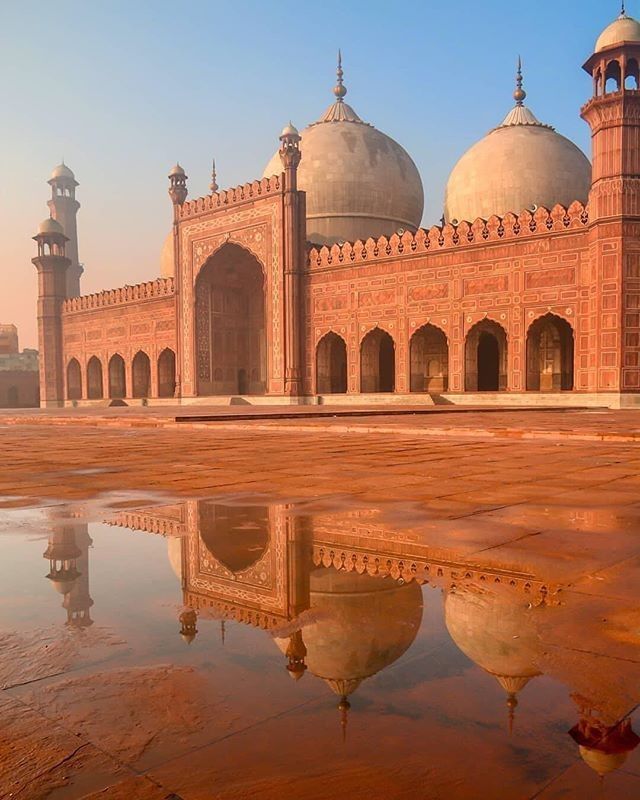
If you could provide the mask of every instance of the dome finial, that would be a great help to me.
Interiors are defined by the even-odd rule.
[[[348,718],[348,713],[351,706],[346,695],[342,695],[337,707],[340,712],[340,721],[342,732],[343,743],[346,743],[346,739]]]
[[[334,94],[337,98],[337,102],[342,103],[343,99],[347,92],[347,90],[343,83],[343,77],[342,62],[341,51],[339,48],[338,53],[338,62],[336,74],[337,76],[337,83],[333,90]]]
[[[625,0],[621,0],[621,12],[620,16],[622,17],[626,17]]]
[[[216,170],[215,159],[212,159],[212,165],[211,182],[209,187],[212,194],[213,193],[217,192],[219,187],[218,186],[216,178]]]
[[[516,102],[516,105],[522,107],[527,94],[523,88],[522,64],[521,57],[518,56],[517,72],[516,77],[516,88],[513,96]]]

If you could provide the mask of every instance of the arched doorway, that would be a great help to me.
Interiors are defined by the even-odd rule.
[[[108,368],[109,376],[109,397],[112,399],[121,399],[126,397],[126,385],[125,362],[121,355],[115,353],[110,359]]]
[[[150,360],[147,354],[143,351],[138,351],[133,359],[132,366],[132,395],[136,398],[145,398],[149,396],[150,392],[150,377],[151,373],[150,366]]]
[[[78,400],[82,398],[82,387],[81,368],[77,358],[72,358],[69,362],[67,368],[67,399],[72,400]]]
[[[527,390],[544,392],[569,391],[573,389],[574,357],[574,338],[572,326],[559,316],[549,313],[536,320],[530,327],[527,334],[527,377],[526,386]]]
[[[158,396],[162,398],[174,397],[175,393],[176,380],[175,377],[176,373],[175,368],[175,352],[169,348],[165,348],[160,354],[158,361]]]
[[[198,395],[265,394],[267,382],[267,362],[265,324],[264,276],[260,263],[250,252],[235,244],[228,243],[215,253],[202,268],[196,283],[196,331]]]
[[[414,332],[410,342],[410,391],[415,392],[446,392],[448,388],[448,346],[446,334],[434,325],[426,324]]]
[[[319,340],[316,350],[316,394],[328,394],[347,393],[347,348],[344,339],[334,332],[329,332]]]
[[[465,390],[470,391],[485,391],[489,392],[502,391],[507,388],[507,339],[505,330],[497,323],[491,320],[485,319],[475,324],[468,332],[465,345]]]
[[[395,346],[393,338],[385,331],[379,328],[374,328],[364,337],[361,343],[361,355],[360,364],[361,370],[360,383],[361,393],[395,392]]]
[[[104,395],[103,388],[103,378],[102,363],[96,356],[92,356],[87,363],[87,395],[88,399],[102,399]]]
[[[7,403],[9,408],[15,408],[19,407],[19,394],[18,387],[14,385],[9,386],[7,393]]]

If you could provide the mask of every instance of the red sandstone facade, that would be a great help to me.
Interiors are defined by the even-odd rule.
[[[517,402],[538,392],[540,401],[558,402],[562,392],[573,402],[624,405],[640,400],[640,90],[625,88],[625,77],[632,76],[638,86],[639,43],[623,43],[593,56],[584,67],[594,78],[594,95],[580,112],[593,131],[593,178],[589,203],[519,213],[318,249],[305,242],[305,194],[297,190],[296,173],[300,157],[297,132],[285,131],[281,139],[282,175],[187,201],[186,176],[179,168],[170,175],[174,217],[175,277],[83,297],[65,298],[64,275],[69,263],[61,242],[39,233],[40,311],[41,393],[43,405],[110,402],[228,402],[235,396],[294,400],[330,397],[330,402],[382,393],[416,401],[439,394],[455,402]],[[614,80],[613,90],[605,92],[605,77]]]

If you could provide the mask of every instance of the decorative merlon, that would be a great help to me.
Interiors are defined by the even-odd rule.
[[[207,196],[185,201],[179,208],[179,218],[188,218],[207,212],[213,211],[253,199],[257,199],[263,196],[281,193],[284,187],[281,175],[276,175],[269,178],[265,178],[220,191]]]
[[[174,277],[167,278],[158,278],[152,281],[117,288],[79,297],[70,298],[64,301],[62,308],[65,313],[83,311],[110,306],[173,295],[174,291]]]
[[[332,246],[312,247],[309,252],[309,266],[313,268],[365,262],[436,251],[450,250],[465,246],[517,239],[553,232],[564,232],[571,229],[584,229],[589,223],[588,208],[577,200],[567,208],[558,204],[549,210],[541,206],[533,212],[526,210],[517,215],[508,212],[504,217],[492,216],[486,220],[479,218],[472,223],[464,221],[455,225],[448,223],[443,226],[433,226],[428,229],[420,228],[416,232],[406,231],[401,235],[394,233],[390,237],[382,236],[377,239],[370,238],[365,242],[358,240],[353,243],[336,244]]]

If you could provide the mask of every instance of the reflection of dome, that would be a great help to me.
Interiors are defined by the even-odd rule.
[[[511,596],[458,590],[448,593],[445,602],[445,622],[450,635],[459,649],[481,668],[495,677],[508,694],[513,695],[524,687],[531,678],[541,674],[537,666],[537,658],[541,649],[539,639],[536,634],[534,615],[536,610],[528,607],[528,599]]]
[[[640,23],[636,20],[623,13],[604,30],[599,36],[595,46],[595,52],[599,52],[619,43],[628,42],[640,42]]]
[[[74,566],[68,566],[57,570],[53,570],[46,576],[50,581],[56,592],[65,595],[70,592],[79,576],[78,572]]]
[[[179,537],[172,536],[167,538],[168,557],[171,568],[179,581],[182,581],[182,539]]]
[[[575,200],[586,203],[591,185],[591,164],[581,150],[568,139],[555,132],[552,127],[539,122],[531,111],[523,105],[526,94],[521,86],[521,76],[518,72],[518,86],[515,94],[516,104],[501,124],[469,149],[460,159],[452,170],[446,187],[445,216],[447,222],[473,221],[477,218],[487,219],[492,215],[502,216],[509,212],[516,213],[539,206],[550,208],[559,203],[567,207]]]
[[[310,672],[325,680],[337,695],[345,696],[353,692],[364,679],[373,675],[393,663],[407,650],[414,640],[422,620],[422,593],[418,584],[412,582],[402,585],[393,581],[355,572],[344,572],[319,567],[310,574],[311,622],[303,626],[302,635],[306,649],[306,664]],[[289,643],[289,639],[275,639],[279,647],[285,653]]]
[[[313,242],[331,244],[341,240],[351,241],[390,234],[401,228],[416,229],[421,222],[424,200],[421,178],[414,163],[406,151],[395,141],[359,118],[355,111],[342,100],[347,91],[342,82],[342,69],[338,68],[338,84],[334,92],[337,98],[320,119],[303,130],[300,146],[302,157],[298,170],[298,185],[306,194],[307,238]],[[277,152],[264,169],[264,178],[284,171]]]
[[[160,258],[160,275],[165,278],[175,276],[174,244],[173,235],[173,231],[170,231],[165,238],[162,246]]]
[[[202,501],[198,506],[200,536],[207,549],[214,558],[234,573],[243,571],[258,561],[266,551],[269,541],[269,520],[267,508],[262,506],[228,506]]]
[[[618,769],[626,761],[627,753],[605,753],[582,746],[579,746],[580,755],[587,765],[601,776],[603,776]]]

